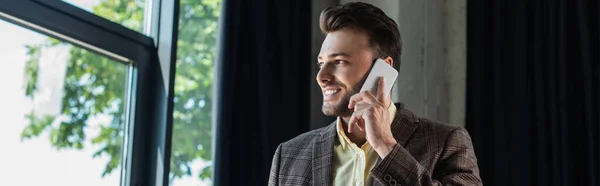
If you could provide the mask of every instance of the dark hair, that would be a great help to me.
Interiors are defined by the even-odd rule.
[[[333,32],[347,28],[357,29],[366,33],[369,37],[371,46],[376,57],[383,58],[390,56],[394,62],[394,68],[399,70],[402,45],[400,33],[397,24],[380,9],[370,4],[359,2],[352,2],[334,7],[328,7],[321,12],[320,19],[320,27],[322,32],[325,33]]]

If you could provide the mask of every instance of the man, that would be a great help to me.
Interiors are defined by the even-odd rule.
[[[469,134],[465,129],[417,117],[400,103],[392,104],[390,96],[384,96],[383,82],[388,80],[380,79],[377,93],[358,92],[374,60],[380,58],[393,67],[399,60],[401,46],[400,35],[396,23],[378,8],[368,4],[355,2],[321,11],[320,24],[321,30],[327,34],[318,57],[320,69],[316,79],[321,88],[324,96],[322,110],[325,115],[336,116],[337,120],[329,126],[305,133],[279,145],[274,156],[270,174],[269,185],[446,185],[481,185],[477,163]]]

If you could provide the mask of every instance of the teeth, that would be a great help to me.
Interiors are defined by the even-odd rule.
[[[338,92],[338,90],[327,90],[326,92],[325,90],[325,95],[330,95],[334,94]]]

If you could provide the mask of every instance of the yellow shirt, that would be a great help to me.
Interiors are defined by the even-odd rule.
[[[333,186],[349,186],[353,185],[362,186],[371,186],[372,179],[370,171],[375,165],[379,156],[376,151],[372,148],[368,141],[359,148],[355,143],[351,142],[345,134],[341,118],[338,117],[336,125],[339,142],[334,145],[333,162],[332,168],[334,179]],[[392,102],[388,109],[390,115],[390,119],[393,120],[397,108]]]

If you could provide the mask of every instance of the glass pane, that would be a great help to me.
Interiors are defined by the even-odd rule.
[[[211,185],[212,155],[212,103],[213,63],[215,52],[217,33],[217,25],[220,12],[221,0],[181,0],[180,4],[178,49],[177,54],[175,82],[172,146],[170,174],[170,184],[176,186],[199,185]]]
[[[135,31],[142,32],[143,27],[144,13],[144,4],[145,0],[63,0],[63,1],[78,7],[99,16],[111,21],[118,23],[126,27]]]
[[[0,127],[0,144],[4,150],[0,159],[0,180],[7,185],[31,186],[46,185],[77,186],[85,185],[94,186],[120,185],[122,143],[124,134],[123,129],[125,125],[124,117],[127,73],[128,66],[91,52],[26,29],[22,27],[0,20],[0,54],[3,59],[0,65],[0,84],[2,95],[0,99],[0,117],[3,123]]]

